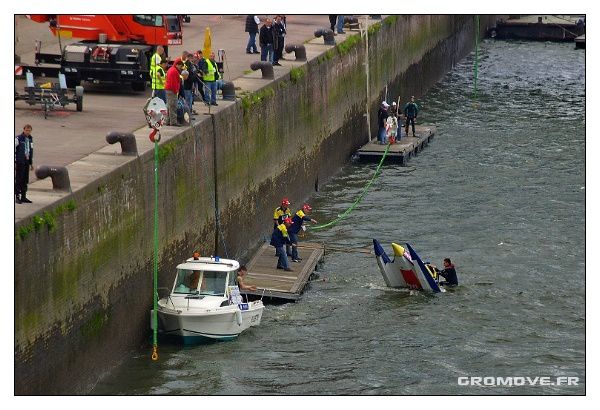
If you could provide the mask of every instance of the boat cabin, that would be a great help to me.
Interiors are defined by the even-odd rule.
[[[236,280],[239,263],[233,260],[214,258],[201,258],[197,259],[191,258],[184,263],[177,266],[177,273],[172,292],[172,296],[187,296],[191,295],[206,296],[217,296],[226,297],[228,287],[237,285]]]

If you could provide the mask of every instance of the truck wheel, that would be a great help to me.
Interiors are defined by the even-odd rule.
[[[66,80],[67,88],[74,88],[80,85],[80,80],[79,80],[72,78],[67,78]]]
[[[146,83],[145,81],[142,81],[138,82],[133,82],[132,84],[132,88],[133,90],[138,92],[142,92],[146,90]]]

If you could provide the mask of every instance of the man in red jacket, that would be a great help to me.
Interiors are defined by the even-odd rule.
[[[167,125],[176,126],[181,126],[177,120],[177,101],[179,92],[181,85],[181,80],[180,73],[182,70],[183,64],[182,60],[178,58],[175,61],[172,67],[167,72],[165,88],[167,97],[168,118]]]

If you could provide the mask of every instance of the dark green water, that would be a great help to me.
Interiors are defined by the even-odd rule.
[[[481,46],[478,108],[472,106],[472,56],[462,62],[422,99],[421,122],[437,125],[437,135],[430,146],[404,168],[386,164],[369,194],[345,222],[330,229],[309,234],[308,238],[339,246],[366,247],[377,237],[387,249],[390,242],[409,241],[422,256],[439,264],[446,255],[454,259],[462,286],[438,297],[387,289],[372,256],[356,253],[328,253],[319,273],[322,280],[313,282],[298,303],[266,307],[261,326],[245,333],[235,341],[186,348],[165,344],[160,347],[161,361],[150,362],[148,349],[133,352],[127,361],[98,383],[92,394],[259,394],[583,394],[585,390],[585,212],[585,54],[570,44],[486,41]],[[309,200],[320,223],[330,220],[350,206],[372,174],[376,165],[352,163]],[[465,387],[456,382],[460,376],[487,376],[498,377],[579,376],[579,386]]]

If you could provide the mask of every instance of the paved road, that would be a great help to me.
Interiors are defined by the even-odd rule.
[[[32,125],[36,148],[34,160],[34,165],[67,165],[107,145],[104,135],[113,130],[128,132],[141,128],[146,124],[141,108],[151,92],[136,93],[130,90],[84,83],[85,91],[83,106],[83,112],[77,112],[73,104],[69,105],[65,111],[52,112],[46,120],[40,107],[27,105],[24,101],[16,101],[15,106],[15,134],[20,133],[23,124],[28,123]],[[193,51],[203,48],[205,30],[207,26],[211,28],[213,50],[224,49],[226,53],[225,79],[234,81],[238,85],[235,79],[243,75],[253,61],[259,60],[258,55],[251,55],[244,53],[248,34],[244,32],[245,16],[240,15],[214,16],[193,15],[191,22],[183,27],[184,42],[183,46],[171,46],[169,53],[172,59],[184,50]],[[32,63],[34,58],[34,39],[43,40],[43,52],[59,52],[58,40],[52,36],[46,24],[35,23],[22,16],[15,16],[17,40],[15,49],[24,63]],[[288,32],[286,43],[303,43],[307,40],[314,38],[314,31],[319,28],[328,26],[328,17],[324,15],[294,15],[287,18]],[[283,67],[275,67],[276,72],[288,71],[293,62],[282,60]],[[22,92],[25,81],[15,81],[16,89]],[[206,109],[197,104],[195,108],[201,113]],[[35,176],[32,171],[31,178],[35,181]],[[239,82],[243,89],[244,81]],[[266,16],[260,16],[262,21]]]

